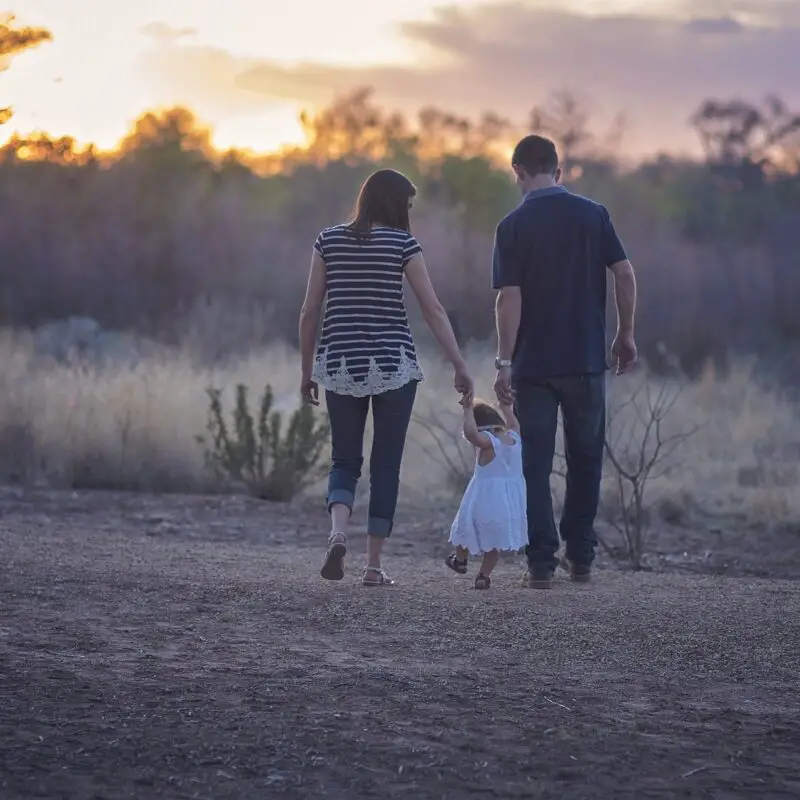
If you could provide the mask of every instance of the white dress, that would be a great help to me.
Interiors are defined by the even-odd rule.
[[[494,459],[486,465],[479,465],[477,457],[474,473],[468,485],[456,516],[452,524],[449,541],[456,546],[467,548],[471,555],[479,555],[491,550],[518,551],[528,544],[526,509],[526,492],[522,469],[522,448],[520,436],[512,430],[507,434],[513,440],[513,444],[506,444],[490,432],[486,432],[491,440],[495,455]]]

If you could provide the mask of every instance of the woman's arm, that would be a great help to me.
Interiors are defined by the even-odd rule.
[[[520,434],[520,427],[519,422],[514,413],[512,404],[500,403],[499,407],[502,415],[506,422],[508,429]]]
[[[448,359],[456,369],[466,371],[466,365],[455,337],[453,330],[446,312],[435,294],[422,253],[418,252],[410,258],[405,268],[405,273],[409,283],[419,303],[424,320],[444,351]]]
[[[463,429],[464,437],[472,444],[476,447],[482,450],[489,450],[494,448],[490,437],[484,432],[478,430],[474,416],[473,407],[472,402],[462,402],[463,410]]]
[[[326,292],[326,266],[322,257],[315,249],[312,258],[306,293],[300,314],[299,327],[299,342],[301,354],[302,380],[304,384],[311,379],[316,344],[322,308]]]

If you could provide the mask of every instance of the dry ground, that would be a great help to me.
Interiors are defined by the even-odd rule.
[[[388,564],[400,583],[389,590],[365,590],[355,584],[355,557],[346,581],[330,585],[317,577],[325,522],[319,512],[272,507],[244,499],[40,493],[0,497],[0,798],[116,799],[121,798],[472,798],[792,798],[800,796],[800,583],[739,575],[631,574],[599,569],[595,583],[581,588],[561,579],[550,593],[521,589],[519,559],[503,563],[491,591],[480,593],[440,565],[445,550],[439,522],[404,516],[393,540]],[[789,553],[790,578],[799,573],[796,549]]]

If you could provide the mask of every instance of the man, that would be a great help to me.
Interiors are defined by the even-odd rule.
[[[638,356],[633,333],[636,289],[635,274],[604,206],[569,192],[560,184],[561,172],[554,142],[533,134],[518,142],[512,157],[512,168],[524,202],[501,221],[496,231],[493,265],[493,288],[497,290],[496,317],[498,340],[495,390],[500,400],[514,398],[523,441],[523,465],[527,494],[528,535],[526,584],[533,588],[550,588],[555,569],[559,544],[553,513],[550,486],[559,408],[562,414],[567,467],[566,494],[559,530],[566,549],[565,565],[576,582],[589,581],[597,543],[593,528],[599,500],[605,435],[606,309],[606,273],[613,275],[617,313],[617,330],[611,350],[618,375],[633,366]]]

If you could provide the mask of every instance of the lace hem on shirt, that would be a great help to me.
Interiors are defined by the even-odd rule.
[[[316,355],[312,376],[315,381],[325,389],[341,395],[357,397],[371,396],[398,389],[410,382],[424,380],[424,375],[416,359],[410,358],[405,348],[401,348],[400,361],[396,371],[385,373],[379,368],[374,357],[370,359],[367,375],[361,380],[354,379],[348,369],[345,356],[338,357],[339,365],[337,369],[331,369],[336,360],[336,356],[328,361],[326,352],[322,350]]]

